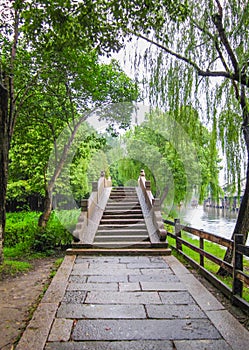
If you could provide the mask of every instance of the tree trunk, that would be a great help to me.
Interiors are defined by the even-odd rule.
[[[56,163],[53,175],[50,180],[46,186],[45,191],[44,210],[42,214],[39,219],[38,224],[39,227],[46,227],[48,221],[52,211],[52,194],[56,181],[60,175],[68,155],[71,146],[73,142],[79,128],[82,123],[86,120],[86,116],[83,116],[76,124],[71,131],[71,134],[66,143],[60,155],[56,155],[59,159]],[[55,149],[55,154],[56,152],[56,147]]]
[[[4,87],[4,86],[0,84],[0,264],[4,263],[3,262],[3,246],[5,229],[6,211],[6,193],[7,189],[8,167],[8,158],[10,141],[8,123],[8,91]]]
[[[246,183],[245,190],[243,196],[240,206],[236,223],[231,239],[234,239],[235,234],[242,234],[244,237],[243,241],[245,245],[245,243],[247,239],[249,230],[249,125],[244,124],[243,128],[244,136],[245,141],[247,150],[247,162]],[[233,258],[233,249],[228,248],[226,251],[224,258],[224,261],[231,263]],[[225,276],[229,275],[227,271],[221,267],[218,272],[218,275],[223,276]],[[247,118],[245,118],[246,123],[247,122]]]
[[[52,190],[50,190],[46,189],[44,203],[44,210],[42,214],[39,218],[38,225],[40,227],[46,227],[48,221],[50,217],[52,210]]]

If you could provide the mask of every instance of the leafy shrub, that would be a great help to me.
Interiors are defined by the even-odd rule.
[[[29,246],[32,244],[34,233],[37,228],[39,213],[35,212],[19,212],[17,213],[7,213],[5,234],[4,243],[5,247],[13,247],[18,244],[25,243],[25,245]]]
[[[19,253],[20,248],[24,252],[36,251],[37,252],[43,252],[53,250],[58,247],[65,247],[71,244],[72,236],[66,228],[59,221],[54,212],[52,213],[46,228],[42,228],[38,227],[38,219],[41,213],[35,212],[20,212],[16,213],[8,213],[7,216],[5,238],[4,245],[8,248],[16,247]],[[72,220],[68,224],[72,227],[77,222],[77,217],[75,214],[70,216],[70,213],[64,214],[68,216],[68,220]]]

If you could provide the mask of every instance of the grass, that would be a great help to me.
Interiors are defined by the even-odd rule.
[[[1,266],[0,264],[0,280],[6,277],[10,277],[9,276],[13,277],[20,273],[23,273],[28,271],[32,266],[29,262],[20,261],[12,260],[7,260],[7,258]]]
[[[63,256],[62,258],[58,258],[54,263],[53,269],[52,270],[50,274],[50,278],[53,278],[55,275],[57,271],[62,263],[64,259]]]
[[[232,288],[232,277],[223,277],[218,275],[219,266],[213,262],[206,258],[204,258],[204,267],[229,287]],[[223,260],[226,248],[214,243],[204,240],[204,250],[209,253]],[[183,252],[192,259],[198,263],[200,262],[200,255],[196,252],[189,248],[183,245]],[[199,247],[199,239],[194,238],[189,233],[182,232],[182,238],[193,245]],[[249,287],[244,284],[243,293],[243,298],[249,303]],[[243,261],[244,265],[244,269],[247,273],[249,270],[249,259],[244,257]],[[173,238],[168,236],[167,240],[170,246],[175,247],[176,245],[176,240]],[[178,259],[182,258],[183,259],[181,255],[176,253]],[[169,229],[169,227],[166,228]]]
[[[0,279],[9,276],[14,276],[20,273],[26,272],[32,268],[32,260],[39,259],[49,256],[53,256],[58,254],[58,250],[63,250],[71,244],[72,236],[66,227],[70,227],[71,232],[77,221],[79,213],[78,211],[62,211],[59,218],[53,211],[47,226],[45,230],[38,227],[38,219],[41,213],[37,212],[27,212],[7,213],[4,246],[4,263],[0,267]]]

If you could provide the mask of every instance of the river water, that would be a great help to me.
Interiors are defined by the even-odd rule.
[[[179,212],[179,217],[181,218],[181,222],[190,226],[194,228],[201,229],[207,232],[216,234],[217,235],[228,238],[231,238],[236,221],[237,217],[237,212],[229,211],[225,211],[221,209],[211,208],[203,208],[203,206],[198,206],[197,208],[193,208],[181,209]]]

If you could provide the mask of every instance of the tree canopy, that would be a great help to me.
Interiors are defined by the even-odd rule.
[[[108,55],[124,46],[127,41],[135,37],[149,46],[141,56],[138,50],[133,56],[135,69],[144,71],[144,88],[147,92],[151,105],[173,115],[193,136],[193,140],[198,138],[199,123],[193,118],[189,119],[189,113],[178,113],[188,106],[197,111],[203,124],[208,126],[212,125],[212,141],[210,145],[211,162],[215,167],[215,143],[219,138],[227,159],[228,175],[231,181],[239,181],[241,167],[246,149],[249,155],[249,122],[248,99],[249,76],[248,55],[248,33],[249,4],[241,0],[177,1],[172,0],[139,2],[126,0],[110,1],[101,0],[85,1],[56,0],[12,1],[1,1],[0,34],[1,53],[0,84],[1,109],[0,113],[0,130],[2,142],[0,152],[1,175],[0,202],[2,204],[0,212],[0,239],[4,232],[5,217],[4,208],[7,180],[8,160],[10,145],[15,125],[19,123],[18,118],[22,116],[23,124],[27,115],[31,123],[30,132],[35,135],[34,123],[41,126],[44,120],[44,136],[48,134],[51,141],[50,147],[55,146],[59,130],[74,120],[79,114],[100,103],[115,102],[133,100],[137,95],[137,91],[115,63],[108,65],[100,65],[98,61],[99,55]],[[247,235],[249,228],[249,167],[247,167],[247,183],[235,231]],[[112,115],[110,115],[110,130],[114,127]],[[60,118],[53,118],[55,108]],[[248,155],[246,161],[248,166]]]

